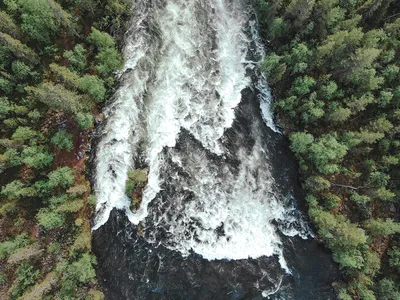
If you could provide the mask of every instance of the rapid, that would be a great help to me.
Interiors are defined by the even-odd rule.
[[[328,267],[332,268],[329,258],[313,241],[313,234],[299,207],[293,161],[287,150],[283,154],[280,147],[287,147],[274,123],[270,108],[272,98],[265,78],[259,68],[265,54],[264,47],[259,36],[255,14],[248,1],[232,0],[137,0],[133,2],[131,25],[126,34],[124,52],[125,65],[119,76],[119,87],[104,112],[106,119],[99,129],[94,162],[94,186],[97,203],[94,225],[94,246],[98,256],[100,272],[112,282],[119,278],[115,284],[105,283],[109,299],[260,299],[268,297],[279,299],[303,299],[296,296],[296,281],[302,282],[300,271],[290,252],[295,251],[296,243],[307,249],[312,248]],[[139,167],[148,169],[148,179],[140,207],[132,212],[125,190],[128,171]],[[324,287],[324,292],[330,295],[330,288]],[[212,275],[203,272],[211,267]],[[204,275],[212,282],[204,282]]]

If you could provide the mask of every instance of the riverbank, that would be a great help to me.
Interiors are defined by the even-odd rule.
[[[95,122],[101,121],[102,117],[98,112],[104,102],[113,92],[115,82],[114,75],[121,63],[119,50],[125,22],[129,17],[130,1],[113,0],[99,5],[91,1],[74,4],[67,4],[50,0],[22,1],[4,1],[0,7],[0,117],[2,122],[0,146],[1,180],[2,187],[0,197],[0,299],[52,299],[54,294],[61,298],[76,299],[104,299],[93,268],[97,261],[91,250],[91,219],[93,215],[95,202],[87,177],[87,159],[91,149],[91,139]],[[106,31],[118,36],[115,41]]]
[[[274,109],[278,123],[290,139],[292,149],[298,160],[304,189],[307,193],[308,211],[312,221],[318,229],[318,237],[332,251],[333,259],[341,266],[342,280],[334,283],[339,299],[397,299],[400,295],[398,265],[397,261],[399,245],[396,236],[400,231],[398,198],[399,194],[399,123],[398,105],[400,98],[398,83],[399,68],[398,39],[399,19],[395,17],[400,8],[398,3],[390,1],[371,4],[368,0],[355,3],[335,1],[315,1],[297,0],[283,2],[255,1],[263,36],[270,50],[262,66],[275,97]]]

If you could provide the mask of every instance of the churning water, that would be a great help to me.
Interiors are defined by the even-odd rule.
[[[135,0],[133,7],[133,15],[124,50],[125,65],[120,77],[120,85],[111,104],[105,110],[106,122],[102,128],[95,159],[95,187],[97,207],[94,229],[99,229],[107,222],[113,209],[123,210],[135,230],[140,229],[140,237],[132,231],[135,242],[140,238],[150,253],[160,248],[184,259],[194,255],[199,259],[218,263],[270,257],[266,260],[275,273],[269,272],[265,266],[254,272],[253,288],[262,297],[276,292],[282,284],[282,278],[291,272],[284,255],[283,236],[299,236],[304,239],[310,236],[309,230],[294,206],[295,201],[275,179],[269,137],[278,131],[274,126],[269,108],[271,97],[265,80],[258,67],[265,54],[257,30],[256,20],[250,6],[245,1],[233,0]],[[139,166],[148,168],[148,182],[138,211],[130,211],[130,199],[124,194],[128,170]],[[138,299],[145,298],[142,294],[135,294]],[[226,267],[233,273],[236,267]],[[164,299],[180,299],[169,296]],[[279,264],[275,264],[270,260],[275,259]],[[270,133],[266,135],[266,125]]]

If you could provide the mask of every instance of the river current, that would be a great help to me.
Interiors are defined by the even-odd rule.
[[[93,246],[99,261],[98,270],[109,299],[335,299],[329,284],[337,272],[329,257],[315,242],[298,200],[303,197],[296,181],[296,169],[286,143],[275,126],[270,111],[271,97],[266,81],[259,68],[266,53],[258,35],[256,17],[248,1],[232,0],[135,0],[133,4],[131,26],[126,34],[124,52],[125,65],[119,77],[120,85],[104,112],[106,119],[98,131],[94,163],[94,184],[97,201]],[[140,207],[134,211],[129,208],[130,200],[125,194],[125,184],[129,169],[148,168],[148,180]]]

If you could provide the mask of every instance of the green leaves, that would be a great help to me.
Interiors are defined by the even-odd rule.
[[[76,93],[67,89],[61,84],[54,84],[50,82],[46,82],[36,87],[27,87],[26,90],[35,99],[47,105],[51,108],[56,109],[61,109],[67,112],[75,113],[83,109],[83,105],[80,96]]]
[[[21,155],[22,161],[25,164],[30,167],[32,167],[38,169],[42,169],[46,167],[50,166],[53,161],[53,155],[48,153],[48,151],[43,147],[31,146],[33,147],[28,147],[24,148]]]
[[[50,173],[49,172],[48,179],[49,177],[48,186],[51,188],[55,188],[59,186],[65,188],[67,188],[73,185],[74,181],[74,170],[68,167],[60,167],[62,168],[58,168]]]
[[[87,66],[87,61],[86,57],[87,53],[86,49],[80,44],[78,44],[72,49],[74,50],[66,50],[63,55],[69,62],[71,66],[72,71],[83,72]]]
[[[290,138],[292,151],[299,154],[303,154],[306,153],[309,148],[309,147],[314,141],[314,139],[312,135],[307,133],[301,132],[296,132],[292,134],[291,134]]]
[[[104,86],[103,81],[98,78],[97,76],[93,75],[85,75],[85,76],[79,79],[79,81],[78,85],[80,90],[81,90],[88,95],[98,103],[104,101],[106,94],[106,89]]]
[[[46,230],[49,230],[61,227],[64,224],[65,220],[65,215],[63,214],[47,208],[41,208],[36,216],[39,225],[43,226]]]
[[[65,131],[66,130],[60,130],[56,132],[56,133],[51,139],[51,143],[55,145],[58,149],[70,151],[73,149],[73,136]]]
[[[365,227],[369,232],[370,234],[375,235],[389,235],[400,232],[400,223],[396,223],[391,219],[382,220],[384,219],[370,219],[365,223]]]
[[[115,47],[115,42],[112,37],[108,34],[100,31],[93,27],[92,28],[92,32],[90,36],[90,41],[97,47],[98,53],[95,58],[97,62],[96,70],[97,70],[102,78],[109,76],[114,72],[118,70],[122,65],[122,59],[119,53]]]
[[[52,38],[57,32],[59,27],[56,21],[55,16],[52,10],[49,5],[47,0],[17,0],[20,7],[22,23],[21,24],[21,29],[31,38],[42,44],[49,44]]]

